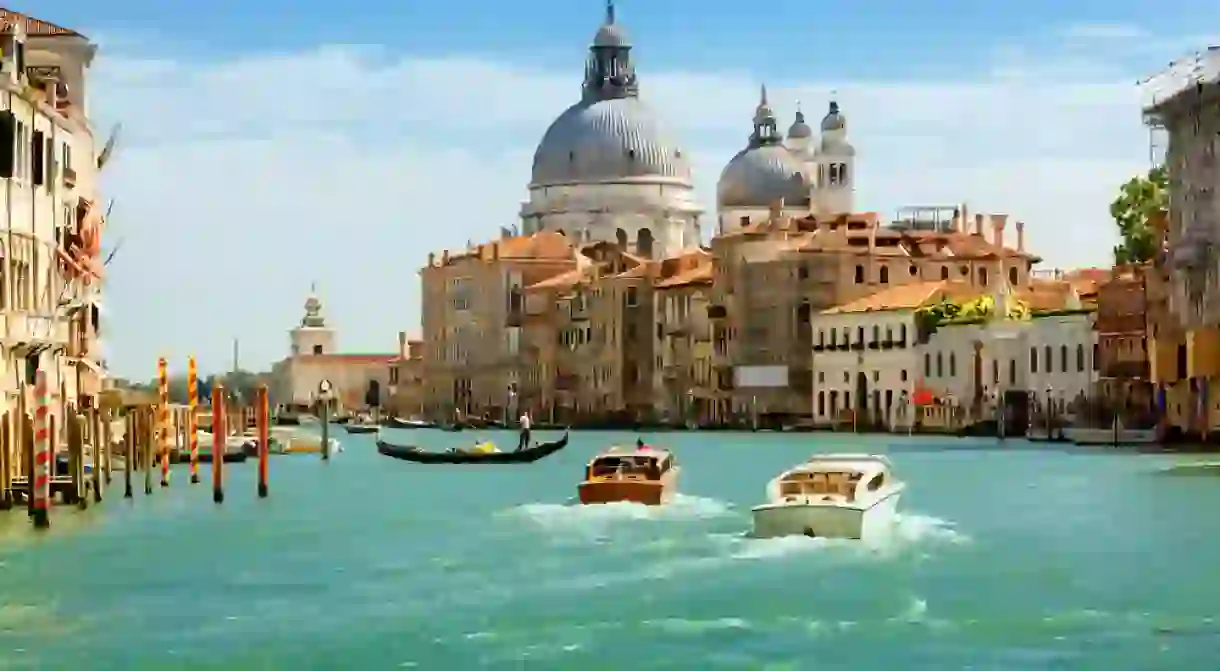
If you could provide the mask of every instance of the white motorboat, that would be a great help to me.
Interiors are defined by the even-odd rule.
[[[321,435],[312,428],[285,426],[277,426],[270,429],[270,434],[273,444],[279,444],[281,454],[321,454]],[[335,437],[328,437],[331,456],[343,451],[343,445]]]
[[[789,469],[770,481],[767,488],[768,503],[753,508],[754,536],[761,538],[792,535],[833,538],[861,539],[885,532],[893,524],[900,495],[906,485],[893,476],[891,463],[885,456],[865,454],[817,454],[804,463]]]
[[[1117,422],[1109,428],[1067,427],[1063,428],[1063,435],[1069,441],[1078,445],[1101,445],[1124,446],[1154,445],[1159,442],[1156,429],[1126,429],[1121,422]]]

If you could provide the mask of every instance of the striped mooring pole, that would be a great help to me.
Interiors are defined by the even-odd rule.
[[[197,425],[198,390],[196,361],[193,356],[188,359],[188,406],[187,439],[189,444],[190,472],[190,483],[195,484],[200,482],[198,467],[198,448]]]
[[[30,494],[33,505],[33,522],[36,529],[48,529],[50,525],[49,513],[50,495],[50,471],[53,458],[51,447],[51,440],[49,428],[49,403],[46,374],[41,368],[35,374],[35,405],[34,430],[35,434],[34,449],[35,453],[33,474],[30,480]]]
[[[158,361],[158,383],[159,401],[157,418],[159,450],[161,458],[161,487],[169,487],[169,465],[171,444],[173,440],[170,429],[168,383],[168,368],[166,359],[162,356]]]

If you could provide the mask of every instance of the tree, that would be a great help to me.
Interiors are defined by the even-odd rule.
[[[1110,204],[1110,213],[1118,228],[1121,240],[1113,249],[1115,264],[1139,263],[1153,260],[1158,249],[1160,237],[1153,224],[1154,218],[1168,207],[1168,173],[1163,165],[1150,170],[1146,176],[1133,177],[1121,186],[1117,198]]]

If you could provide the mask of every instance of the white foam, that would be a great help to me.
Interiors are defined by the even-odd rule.
[[[951,522],[935,517],[908,513],[895,515],[894,525],[889,533],[880,536],[858,540],[826,538],[811,538],[803,536],[787,536],[761,539],[748,537],[731,555],[736,559],[758,560],[773,559],[811,552],[822,552],[830,550],[876,552],[891,552],[914,546],[919,547],[937,544],[962,544],[971,541],[968,536],[955,530]]]
[[[569,504],[547,504],[539,503],[520,505],[505,512],[509,515],[523,518],[543,528],[559,528],[597,526],[620,521],[690,521],[717,518],[732,514],[731,508],[728,504],[714,499],[680,494],[676,494],[667,505],[653,506],[624,502],[591,505]]]

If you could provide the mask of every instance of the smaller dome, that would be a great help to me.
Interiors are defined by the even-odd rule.
[[[811,127],[806,122],[803,112],[798,110],[793,123],[789,128],[786,136],[790,139],[804,139],[811,138],[813,134]]]
[[[630,45],[625,30],[618,24],[605,24],[600,27],[595,36],[592,43],[593,47],[626,47]]]
[[[809,204],[809,190],[807,178],[803,173],[803,164],[786,148],[777,143],[748,147],[734,156],[722,171],[717,188],[717,200],[720,207],[768,207],[776,200],[783,199],[786,206],[804,206]]]
[[[824,132],[830,132],[842,130],[846,128],[846,117],[841,113],[839,105],[836,101],[831,101],[829,105],[829,110],[827,114],[823,119],[821,123],[821,130]]]

